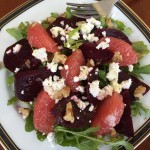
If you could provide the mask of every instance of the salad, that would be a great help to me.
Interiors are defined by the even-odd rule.
[[[145,94],[150,90],[150,87],[143,82],[141,74],[150,74],[150,64],[141,67],[140,60],[150,52],[145,44],[141,41],[133,42],[129,40],[128,36],[132,33],[132,28],[126,27],[123,22],[109,18],[104,18],[96,19],[92,17],[88,19],[79,18],[74,16],[69,7],[67,7],[66,12],[60,15],[52,12],[51,16],[40,22],[21,22],[17,28],[10,28],[5,30],[10,34],[18,41],[5,50],[3,61],[6,69],[12,72],[12,76],[8,77],[7,82],[10,85],[14,84],[14,90],[15,96],[8,100],[8,105],[15,105],[17,111],[25,120],[25,130],[28,132],[35,130],[39,140],[42,141],[47,138],[51,145],[58,144],[64,146],[71,146],[76,147],[81,150],[88,149],[97,150],[100,144],[110,145],[114,149],[118,149],[121,145],[128,150],[132,150],[133,146],[124,139],[134,136],[132,117],[141,114],[148,118],[150,117],[150,110],[143,105],[140,101]]]

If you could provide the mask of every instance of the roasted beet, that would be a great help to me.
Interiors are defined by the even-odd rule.
[[[97,44],[95,43],[83,43],[83,44],[80,48],[82,51],[85,58],[86,59],[92,59],[94,60],[96,64],[102,64],[106,62],[111,60],[114,54],[112,51],[105,49],[106,50],[100,49],[96,49]]]
[[[25,39],[23,39],[19,41],[7,48],[5,52],[3,60],[4,62],[5,67],[12,72],[15,72],[15,69],[17,68],[21,69],[19,71],[31,70],[35,69],[41,64],[39,60],[32,56],[32,49],[27,40]]]
[[[132,44],[128,38],[124,33],[119,30],[115,29],[105,28],[103,29],[98,29],[94,31],[95,36],[96,36],[100,38],[102,38],[103,37],[102,32],[105,31],[106,32],[106,36],[113,37],[120,39],[126,42],[131,45]]]
[[[37,95],[42,89],[42,82],[43,80],[51,75],[54,75],[51,71],[44,68],[41,68],[43,69],[29,71],[23,72],[22,72],[15,74],[15,80],[14,84],[15,92],[16,97],[21,100],[26,102],[31,101],[35,100],[34,99]]]
[[[129,137],[132,136],[134,136],[133,124],[132,120],[131,111],[130,105],[131,107],[131,102],[130,97],[129,90],[123,90],[121,93],[121,94],[123,97],[123,102],[125,105],[124,112],[119,123],[115,128],[117,131],[118,132],[125,135]]]
[[[93,117],[95,111],[91,111],[91,113],[89,110],[89,106],[88,106],[83,110],[81,111],[77,106],[76,102],[69,97],[70,98],[60,100],[52,109],[52,113],[56,119],[56,123],[57,125],[61,125],[68,128],[74,129],[85,128],[90,126],[90,122]],[[73,123],[69,122],[70,121],[66,121],[62,118],[65,116],[66,108],[66,104],[69,103],[70,101],[73,107],[73,111],[74,119],[75,119]]]

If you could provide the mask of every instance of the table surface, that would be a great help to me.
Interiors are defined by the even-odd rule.
[[[148,26],[150,27],[150,14],[149,9],[150,11],[150,0],[122,0],[137,13]],[[28,0],[9,0],[9,4],[8,5],[8,1],[4,0],[0,0],[0,18],[1,18],[12,10],[16,8],[18,6],[27,1]],[[150,150],[150,136],[136,149],[137,150]],[[4,150],[3,149],[0,145],[0,150]]]

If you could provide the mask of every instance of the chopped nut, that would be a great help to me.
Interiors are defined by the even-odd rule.
[[[65,12],[61,14],[60,17],[66,17],[67,15],[67,13]]]
[[[64,64],[67,58],[67,56],[64,56],[66,55],[59,53],[61,52],[56,52],[55,51],[53,60],[58,63],[63,64]]]
[[[94,67],[95,65],[94,61],[92,60],[94,59],[88,59],[86,65],[86,66],[90,67]]]
[[[118,50],[116,53],[115,51],[114,57],[113,55],[112,61],[118,63],[116,62],[121,62],[122,60],[122,56]]]
[[[76,26],[80,26],[85,23],[87,22],[84,21],[80,21],[76,23]]]
[[[113,28],[113,24],[110,18],[106,18],[106,21],[108,28]]]
[[[19,113],[22,114],[24,119],[29,116],[29,109],[27,108],[19,108]]]
[[[56,92],[54,92],[53,98],[55,99],[59,99],[60,101],[60,99],[68,97],[70,93],[70,87],[66,86],[61,90]]]
[[[25,62],[25,64],[28,68],[32,67],[30,65],[31,62],[28,58]]]
[[[67,102],[66,108],[66,112],[64,117],[63,118],[64,120],[69,121],[72,123],[74,122],[74,118],[73,111],[72,103],[70,101],[68,104]]]
[[[48,17],[47,20],[50,24],[52,23],[57,19],[54,17]]]
[[[141,85],[137,87],[134,91],[134,97],[141,99],[142,99],[144,92],[145,94],[146,88],[147,87],[145,87]]]
[[[117,137],[117,133],[115,129],[113,128],[112,127],[111,134],[110,133],[111,137]]]

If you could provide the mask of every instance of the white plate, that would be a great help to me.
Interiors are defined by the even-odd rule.
[[[25,132],[24,127],[25,124],[23,119],[19,116],[14,107],[10,106],[8,108],[7,104],[7,100],[13,95],[10,88],[6,85],[6,81],[7,75],[6,71],[3,69],[4,70],[0,70],[0,78],[1,82],[0,87],[0,122],[3,127],[8,134],[14,142],[20,149],[25,150],[33,149],[38,150],[68,150],[66,149],[71,150],[76,149],[69,147],[69,148],[57,146],[53,147],[50,146],[47,140],[46,139],[43,143],[37,140],[35,132],[28,132],[30,133]],[[56,12],[61,13],[65,11],[66,6],[65,3],[70,1],[68,0],[44,0],[24,12],[5,25],[2,29],[0,33],[0,62],[2,62],[5,49],[10,45],[16,42],[6,31],[7,28],[16,27],[17,27],[20,22],[31,21],[39,21],[44,19],[49,16],[51,12]],[[150,45],[144,34],[132,23],[132,21],[127,18],[127,16],[122,13],[115,5],[110,15],[112,18],[117,19],[124,22],[126,26],[131,27],[133,31],[133,33],[129,38],[132,42],[142,40],[150,49]],[[142,117],[139,116],[134,118],[133,117],[134,129],[136,131],[144,124],[146,120]],[[150,107],[150,92],[149,92],[144,96],[143,103]],[[147,55],[142,63],[143,64],[150,64],[150,55]],[[145,75],[144,78],[145,78],[145,82],[150,86],[150,79],[149,77]],[[74,0],[74,2],[81,2],[81,0]],[[86,2],[92,2],[92,0],[86,0]],[[102,147],[105,149],[109,149],[109,147]]]

